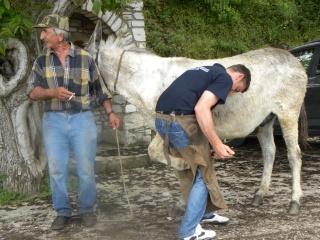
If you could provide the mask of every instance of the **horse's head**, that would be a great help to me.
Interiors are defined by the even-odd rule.
[[[101,21],[99,20],[96,24],[96,26],[93,33],[92,34],[86,46],[85,50],[88,51],[95,60],[97,63],[97,54],[99,50],[99,46],[101,42],[102,38],[102,30]]]
[[[86,49],[93,57],[99,69],[102,79],[106,83],[108,87],[111,92],[116,92],[116,87],[119,70],[121,62],[121,58],[126,48],[127,50],[130,46],[125,47],[127,44],[125,38],[120,38],[113,35],[109,35],[106,41],[102,40],[102,26],[101,21],[97,21],[95,29],[90,38],[87,44]]]

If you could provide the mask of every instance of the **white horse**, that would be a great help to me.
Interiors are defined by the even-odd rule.
[[[213,111],[213,116],[216,132],[221,139],[229,139],[245,137],[255,130],[259,126],[257,135],[262,149],[264,168],[261,184],[252,201],[253,206],[262,204],[263,198],[268,192],[276,150],[273,137],[273,124],[276,116],[280,123],[287,149],[287,155],[292,171],[292,196],[288,213],[295,214],[299,212],[299,203],[302,193],[300,184],[301,164],[301,153],[298,141],[298,121],[301,108],[303,104],[307,83],[307,77],[304,69],[298,60],[287,51],[274,48],[260,49],[232,57],[212,60],[197,60],[180,57],[170,58],[163,58],[139,49],[127,49],[121,46],[120,40],[109,37],[108,41],[100,43],[98,55],[98,65],[102,76],[111,91],[119,93],[138,108],[144,116],[151,128],[155,129],[154,124],[155,108],[156,102],[161,93],[183,72],[193,67],[211,65],[218,62],[226,67],[235,64],[243,64],[250,69],[252,78],[248,92],[229,95],[226,104],[217,106]],[[150,157],[166,163],[163,156],[162,141],[158,135],[149,146]],[[178,163],[175,167],[180,168],[186,167]]]

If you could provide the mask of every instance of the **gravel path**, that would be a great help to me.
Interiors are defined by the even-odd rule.
[[[130,204],[129,206],[124,189],[120,172],[105,173],[97,175],[97,183],[98,195],[96,211],[99,221],[95,228],[82,228],[75,212],[71,223],[68,227],[60,231],[51,231],[50,226],[55,215],[51,203],[35,199],[34,203],[26,203],[19,206],[5,206],[0,209],[0,240],[57,239],[84,239],[123,240],[127,239],[136,240],[169,240],[177,239],[177,233],[181,217],[169,217],[168,213],[170,208],[179,198],[179,185],[173,171],[160,163],[154,163],[147,166],[124,170],[124,176]],[[202,228],[213,229],[218,233],[215,239],[241,239],[245,240],[256,239],[284,240],[319,239],[320,227],[320,138],[311,138],[309,142],[312,148],[303,153],[302,184],[304,195],[301,202],[301,210],[298,216],[287,215],[291,192],[291,172],[286,156],[286,150],[281,138],[276,138],[277,151],[269,194],[264,198],[264,204],[257,208],[250,205],[255,189],[259,187],[262,170],[262,158],[259,144],[255,137],[249,137],[244,145],[236,149],[236,157],[231,160],[218,160],[215,164],[220,185],[228,204],[229,209],[220,211],[219,214],[229,217],[230,221],[228,225],[215,226],[206,224]],[[110,149],[100,149],[99,158],[108,158],[114,155]],[[131,152],[127,151],[122,154],[146,154],[146,148],[142,147]],[[77,198],[73,191],[70,195],[73,201]],[[132,217],[130,213],[132,209]]]

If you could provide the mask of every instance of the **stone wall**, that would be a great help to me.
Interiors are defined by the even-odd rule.
[[[73,12],[69,15],[70,23],[71,41],[75,44],[83,48],[90,37],[95,27],[95,22],[98,20],[102,20],[104,39],[113,34],[122,39],[125,46],[132,46],[140,48],[146,48],[146,38],[144,28],[144,19],[142,11],[143,7],[143,1],[133,1],[123,10],[121,16],[111,12],[107,12],[96,15],[92,12],[92,2],[89,0],[80,7],[73,9]],[[99,143],[116,143],[116,137],[118,137],[119,141],[122,145],[134,145],[149,144],[151,140],[151,130],[147,125],[137,108],[125,100],[122,96],[115,94],[113,98],[113,109],[122,120],[122,126],[117,132],[111,129],[109,125],[108,119],[104,111],[103,107],[98,107],[94,112],[99,134],[98,139]]]

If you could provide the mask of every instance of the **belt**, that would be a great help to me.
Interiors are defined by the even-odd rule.
[[[71,115],[84,112],[89,111],[89,109],[87,110],[71,109],[68,109],[64,110],[53,110],[48,112],[60,113],[67,114],[67,115]]]
[[[195,115],[195,112],[186,113],[182,113],[177,111],[156,111],[156,113],[167,115],[174,115],[178,116],[191,115]]]

